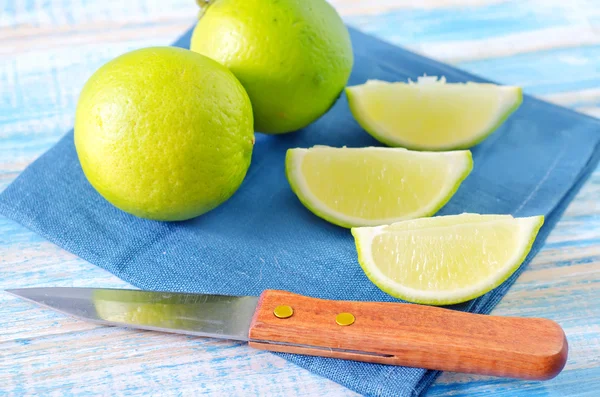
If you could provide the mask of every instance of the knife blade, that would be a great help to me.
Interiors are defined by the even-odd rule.
[[[260,297],[212,295],[138,290],[91,288],[40,288],[11,289],[5,292],[74,317],[99,324],[245,341],[252,347],[265,350],[344,359],[392,365],[397,365],[525,379],[544,380],[554,378],[563,368],[567,360],[568,346],[564,332],[558,324],[548,319],[491,316],[468,313],[442,308],[401,303],[344,301],[317,299],[279,290],[265,290]]]
[[[31,288],[6,290],[8,293],[68,315],[103,325],[136,328],[162,332],[168,332],[235,340],[247,341],[250,323],[258,301],[257,297],[243,296],[239,297],[231,296],[177,293],[122,289],[50,287],[52,288]]]

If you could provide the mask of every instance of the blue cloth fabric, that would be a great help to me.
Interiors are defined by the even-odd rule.
[[[115,208],[98,195],[84,177],[75,152],[72,131],[25,170],[0,196],[0,212],[24,225],[65,249],[139,287],[146,289],[241,295],[258,295],[265,289],[282,289],[315,297],[352,300],[394,301],[366,278],[358,264],[353,240],[348,230],[334,226],[316,217],[303,207],[288,186],[284,171],[284,152],[291,147],[307,147],[317,144],[360,147],[378,144],[353,121],[344,94],[334,107],[322,118],[304,130],[282,136],[258,135],[251,167],[242,187],[228,202],[211,212],[190,221],[167,223],[139,219]],[[517,273],[501,286],[484,296],[454,308],[488,314],[541,246],[567,205],[599,161],[600,121],[527,97],[522,106],[500,129],[473,150],[475,169],[440,214],[454,214],[464,212],[512,214],[516,216],[545,215],[546,221],[528,258]],[[287,359],[315,373],[329,378],[361,394],[381,396],[410,396],[423,394],[437,375],[435,371],[284,354]],[[444,75],[450,81],[484,80],[398,48],[351,29],[356,62],[349,84],[364,83],[367,79],[398,80],[415,79],[420,75]],[[188,47],[189,31],[175,45]]]

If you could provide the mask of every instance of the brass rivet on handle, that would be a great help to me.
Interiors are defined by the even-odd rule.
[[[275,308],[273,312],[276,317],[282,319],[288,318],[292,316],[294,312],[292,307],[287,305],[280,305]]]
[[[352,325],[355,321],[355,317],[352,313],[339,313],[336,317],[336,323],[341,326],[347,326]]]

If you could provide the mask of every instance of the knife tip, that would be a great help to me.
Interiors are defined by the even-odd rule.
[[[23,290],[25,289],[16,289],[12,288],[14,289],[6,289],[3,291],[14,296],[21,297],[23,296]]]
[[[30,299],[30,298],[38,295],[39,294],[41,289],[33,287],[34,288],[14,288],[6,289],[3,291],[14,296],[25,299]]]

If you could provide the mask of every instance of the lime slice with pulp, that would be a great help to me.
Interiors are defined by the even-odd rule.
[[[522,101],[522,91],[520,87],[500,86],[492,84],[468,83],[451,84],[433,77],[420,77],[417,83],[391,83],[380,81],[369,81],[365,84],[346,88],[350,108],[357,122],[377,140],[389,146],[423,150],[445,150],[469,148],[482,141],[495,130],[518,108]]]
[[[330,222],[343,227],[372,226],[433,215],[449,200],[472,169],[472,160],[470,151],[442,152],[417,152],[396,148],[336,148],[320,146],[307,149],[289,149],[286,158],[286,173],[292,189],[301,201],[311,212]]]
[[[359,262],[368,278],[381,289],[392,296],[416,303],[443,305],[459,303],[478,297],[498,286],[516,271],[527,255],[543,222],[543,216],[520,218],[490,216],[489,220],[480,219],[470,223],[468,218],[473,214],[465,214],[451,217],[438,217],[408,222],[411,227],[403,227],[404,222],[389,226],[355,228],[351,230],[355,238]],[[419,227],[421,221],[427,225]]]

